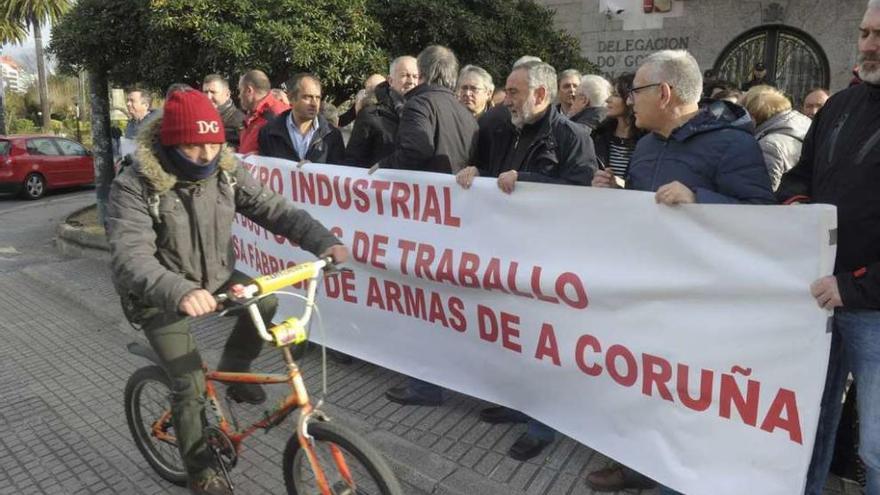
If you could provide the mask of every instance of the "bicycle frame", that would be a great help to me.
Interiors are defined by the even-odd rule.
[[[261,337],[277,346],[282,351],[288,370],[287,374],[268,374],[210,371],[205,367],[206,395],[214,410],[219,428],[229,439],[237,453],[244,440],[258,430],[274,427],[295,409],[300,410],[296,431],[299,444],[306,454],[322,495],[332,495],[327,479],[314,451],[313,439],[308,433],[308,423],[314,417],[326,419],[321,411],[312,406],[302,375],[289,349],[290,344],[302,342],[314,305],[318,279],[324,268],[332,263],[332,259],[324,259],[313,262],[304,263],[270,275],[259,277],[237,294],[222,295],[218,300],[247,300],[247,309]],[[291,392],[263,419],[238,430],[226,419],[218,400],[214,382],[260,384],[290,384]],[[292,318],[268,330],[254,302],[260,298],[305,280],[308,281],[305,311],[301,318]],[[341,477],[356,492],[356,485],[340,448],[331,442],[330,447],[331,455]],[[170,408],[152,424],[152,433],[157,439],[170,443],[175,441],[174,437],[168,434],[164,426],[170,423]]]

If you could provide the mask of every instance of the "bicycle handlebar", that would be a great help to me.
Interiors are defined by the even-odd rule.
[[[301,264],[267,275],[256,278],[253,283],[259,291],[258,295],[265,295],[279,290],[283,288],[309,279],[316,278],[321,272],[324,267],[332,264],[332,258],[326,258],[315,261]]]
[[[247,309],[261,337],[266,341],[275,343],[278,347],[288,345],[292,343],[301,343],[307,339],[306,328],[310,319],[316,293],[318,278],[323,271],[334,267],[332,256],[318,260],[304,263],[267,275],[257,277],[238,294],[225,293],[215,297],[219,303],[230,299],[239,300],[251,299],[258,296],[265,296],[278,291],[284,288],[308,280],[306,307],[301,317],[290,317],[282,323],[268,330],[256,304],[248,304]]]

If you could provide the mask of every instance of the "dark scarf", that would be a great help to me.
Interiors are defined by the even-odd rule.
[[[183,179],[191,181],[198,181],[208,178],[216,172],[222,151],[211,161],[206,164],[199,164],[188,159],[180,150],[175,147],[166,147],[165,151],[170,160],[170,164],[171,172]]]

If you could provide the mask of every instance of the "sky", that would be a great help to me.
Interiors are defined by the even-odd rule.
[[[35,46],[32,31],[29,31],[27,40],[21,45],[5,44],[0,49],[0,54],[11,57],[26,67],[29,72],[36,73],[36,67]],[[49,31],[44,29],[44,46],[48,46],[50,40]],[[48,67],[51,72],[52,69],[51,60]]]

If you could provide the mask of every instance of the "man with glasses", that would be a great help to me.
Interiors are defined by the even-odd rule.
[[[459,101],[473,114],[475,118],[480,118],[491,105],[491,97],[494,92],[494,86],[492,78],[490,74],[482,68],[474,65],[467,65],[460,71],[457,83],[457,92]]]
[[[698,104],[702,89],[702,78],[696,61],[687,51],[667,50],[651,54],[638,69],[627,100],[633,104],[637,127],[651,133],[640,141],[632,157],[627,188],[655,192],[657,202],[672,205],[687,203],[746,203],[769,204],[775,203],[761,151],[753,135],[754,127],[750,117],[741,107],[720,100],[701,109]],[[594,176],[593,187],[616,187],[610,172],[601,171]]]
[[[703,108],[698,107],[703,83],[698,64],[692,55],[682,50],[668,50],[655,53],[646,58],[636,73],[627,101],[633,104],[637,127],[650,133],[639,141],[631,160],[626,189],[655,192],[656,202],[672,206],[690,203],[733,203],[772,204],[776,202],[761,150],[753,135],[754,127],[751,119],[743,108],[725,101],[716,101]],[[593,490],[601,492],[648,488],[654,484],[651,480],[620,464],[589,473],[587,483]],[[594,187],[619,188],[610,170],[599,170],[591,181]],[[663,487],[660,493],[674,493]]]

